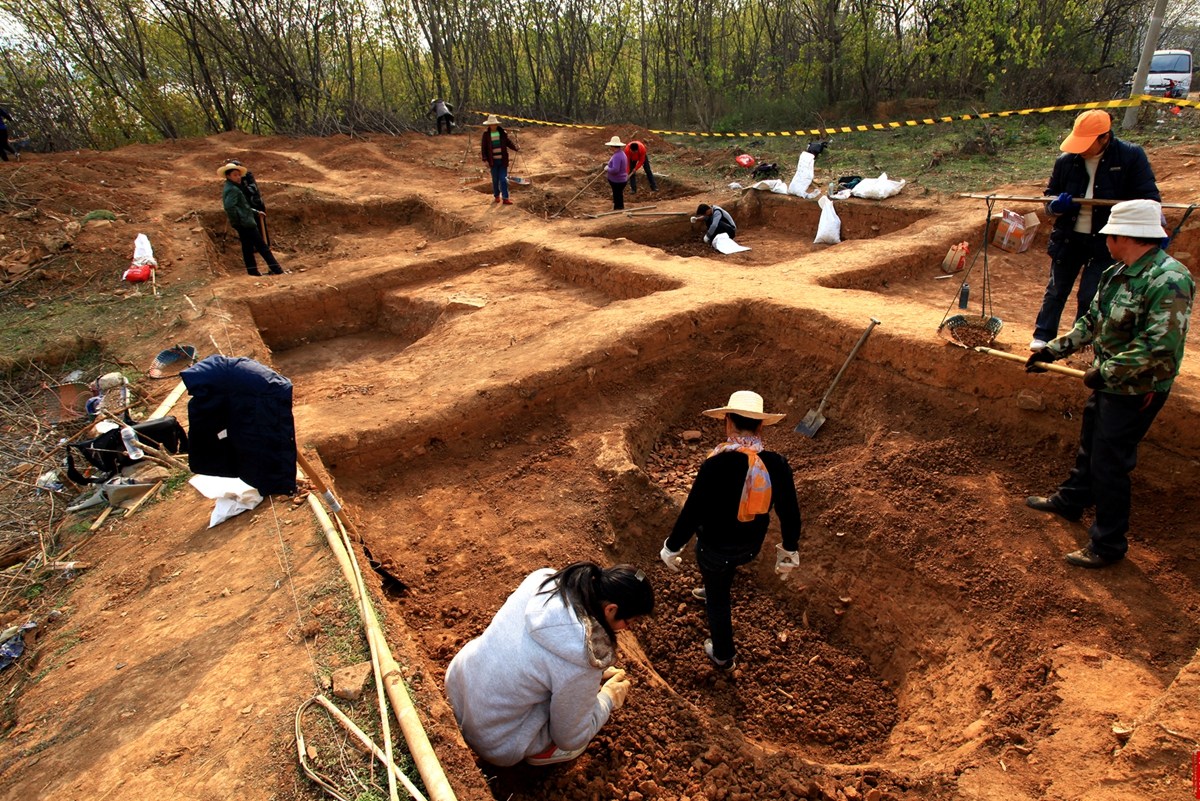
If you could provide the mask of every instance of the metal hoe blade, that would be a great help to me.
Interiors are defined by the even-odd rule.
[[[834,379],[825,395],[816,409],[810,409],[806,415],[794,430],[811,438],[816,434],[826,419],[823,415],[823,411],[839,380],[875,326],[882,322],[872,317],[870,324],[862,334]]]

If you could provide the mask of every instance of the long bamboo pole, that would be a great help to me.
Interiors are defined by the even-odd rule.
[[[393,760],[389,757],[348,717],[334,704],[323,695],[317,695],[312,700],[322,706],[348,731],[352,734],[395,774],[415,801],[427,801],[410,779],[396,766]]]
[[[331,488],[324,481],[314,466],[304,454],[302,448],[297,447],[297,460],[300,468],[321,494],[322,498],[338,520],[353,536],[356,540],[361,541],[361,536],[352,521],[346,516],[340,503],[334,495]]]
[[[1024,196],[992,195],[980,193],[960,193],[958,197],[1006,201],[1047,203],[1057,198],[1049,196]],[[1083,198],[1072,198],[1072,202],[1083,205],[1104,206],[1112,206],[1125,201],[1109,199]],[[1161,208],[1178,209],[1188,209],[1200,204],[1161,203]]]
[[[1042,362],[1040,365],[1044,370],[1078,378],[1082,378],[1086,372],[1077,369],[1051,363]],[[1027,358],[1019,355],[984,347],[977,347],[973,349],[985,354],[1002,358],[1006,360],[1023,363],[1027,363]]]
[[[177,385],[167,397],[154,411],[148,419],[158,419],[167,416],[186,390],[184,382],[180,380]]]
[[[432,801],[458,801],[441,766],[405,687],[399,665],[391,654],[390,648],[385,647],[380,650],[380,660],[386,687],[410,753]],[[355,582],[356,571],[353,565],[354,553],[348,551],[336,531],[330,518],[314,494],[309,493],[309,502],[320,523],[356,599],[366,591]],[[373,608],[367,604],[368,614],[364,616],[364,626],[374,627],[381,642],[386,642]]]

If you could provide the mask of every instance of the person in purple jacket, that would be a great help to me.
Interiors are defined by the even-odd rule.
[[[624,191],[629,178],[629,162],[624,150],[625,145],[615,134],[605,145],[614,149],[613,155],[608,161],[606,169],[606,175],[612,189],[614,210],[624,209]]]

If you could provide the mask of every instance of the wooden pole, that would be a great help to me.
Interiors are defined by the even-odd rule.
[[[168,415],[187,389],[184,383],[181,379],[177,385],[167,397],[154,411],[148,419],[159,419]]]
[[[306,476],[315,486],[325,502],[338,520],[353,536],[356,540],[361,542],[361,536],[352,521],[346,516],[342,506],[316,469],[303,453],[302,448],[297,447],[297,460],[301,469]]]
[[[992,195],[980,193],[959,193],[959,197],[978,199],[1021,202],[1049,203],[1057,198],[1050,196],[1024,196]],[[1085,198],[1072,198],[1073,202],[1083,205],[1104,206],[1111,206],[1127,201],[1107,199]],[[1180,209],[1186,209],[1191,208],[1196,204],[1161,203],[1161,208]]]
[[[555,214],[551,216],[551,220],[559,216],[579,197],[600,177],[605,174],[604,169],[590,181]]]
[[[1019,355],[984,347],[977,347],[973,350],[989,355],[1005,359],[1011,361],[1023,363],[1027,363],[1027,358]],[[1047,371],[1054,372],[1073,377],[1080,378],[1084,376],[1085,372],[1077,369],[1051,363],[1041,363],[1041,367]]]
[[[427,801],[413,783],[375,743],[348,717],[335,705],[322,695],[316,695],[313,700],[324,708],[348,731],[352,734],[395,774],[404,785],[409,794],[417,801]]]
[[[657,208],[657,204],[653,204],[646,206],[629,209],[623,209],[600,213],[595,215],[585,214],[584,216],[592,219],[620,214],[630,214],[639,211]]]

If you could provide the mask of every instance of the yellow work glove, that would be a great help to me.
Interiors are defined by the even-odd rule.
[[[610,698],[614,710],[619,709],[623,704],[631,684],[623,669],[610,668],[603,674],[607,677],[599,692],[606,695]]]

